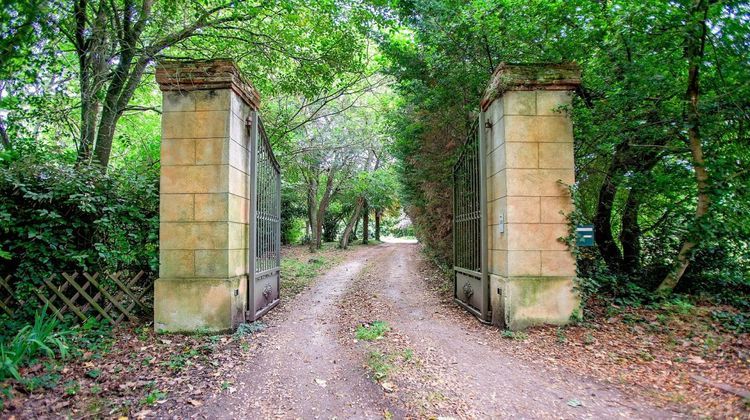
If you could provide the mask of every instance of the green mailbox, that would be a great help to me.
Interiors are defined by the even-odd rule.
[[[594,225],[583,225],[577,227],[576,230],[577,246],[582,247],[592,247],[595,245],[594,234]]]

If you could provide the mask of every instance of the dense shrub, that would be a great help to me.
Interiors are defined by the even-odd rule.
[[[21,289],[35,285],[45,276],[64,271],[84,270],[111,271],[126,269],[153,271],[158,267],[158,170],[113,169],[105,175],[96,166],[76,165],[46,153],[28,153],[6,152],[0,156],[0,252],[0,274],[13,274]]]

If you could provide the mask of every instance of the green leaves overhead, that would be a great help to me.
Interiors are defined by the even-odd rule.
[[[394,26],[378,33],[379,44],[403,101],[393,117],[395,154],[405,202],[422,240],[450,259],[450,196],[440,192],[451,188],[450,165],[476,114],[479,100],[494,67],[503,62],[578,62],[583,70],[583,83],[571,110],[575,125],[577,189],[584,221],[597,221],[599,237],[610,237],[613,248],[601,248],[600,262],[623,277],[623,282],[635,282],[644,287],[654,287],[671,268],[683,237],[700,239],[701,245],[692,255],[698,261],[686,274],[688,288],[704,283],[709,269],[701,253],[721,254],[741,278],[748,276],[750,206],[745,189],[750,185],[748,143],[750,75],[750,7],[746,1],[711,2],[706,16],[708,31],[701,68],[700,96],[701,136],[710,183],[712,212],[697,222],[692,219],[697,195],[693,159],[687,146],[686,96],[689,67],[685,48],[694,30],[696,1],[520,1],[514,0],[436,1],[396,1],[379,10]],[[636,253],[627,271],[615,262],[633,249]],[[620,237],[624,230],[638,232],[635,239]]]

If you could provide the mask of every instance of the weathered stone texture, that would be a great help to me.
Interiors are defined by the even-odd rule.
[[[489,122],[485,132],[487,140],[488,223],[493,321],[513,329],[541,323],[565,323],[578,305],[578,299],[572,288],[572,280],[575,275],[575,261],[566,244],[559,239],[568,236],[567,214],[574,209],[567,185],[574,184],[573,133],[571,120],[567,113],[572,97],[571,91],[580,81],[580,72],[572,65],[534,66],[501,65],[496,72],[482,104]]]
[[[189,221],[194,221],[194,194],[160,194],[160,221],[164,222]]]
[[[248,177],[247,173],[248,145],[246,122],[252,109],[257,109],[259,100],[253,88],[242,81],[236,68],[229,62],[220,60],[211,62],[168,63],[157,68],[157,79],[164,94],[163,99],[160,194],[160,277],[155,284],[155,327],[157,331],[193,331],[200,328],[216,331],[229,330],[243,320],[246,288],[241,280],[247,271],[248,245]]]

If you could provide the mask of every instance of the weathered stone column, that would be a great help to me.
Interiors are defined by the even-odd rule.
[[[154,308],[155,330],[163,332],[195,331],[201,329],[212,331],[230,330],[243,321],[247,292],[248,226],[248,137],[246,123],[251,112],[258,109],[259,96],[252,86],[242,80],[234,63],[224,60],[164,63],[157,67],[156,78],[163,93],[160,194],[160,261],[159,278],[155,284]]]
[[[558,239],[568,236],[568,227],[565,215],[572,210],[572,202],[567,186],[574,183],[574,157],[572,123],[564,108],[571,104],[572,90],[580,84],[580,71],[576,65],[499,65],[482,101],[482,108],[486,113],[488,227],[490,292],[494,323],[513,330],[544,323],[565,324],[579,307],[579,300],[573,289],[573,279],[576,274],[575,260],[565,244]]]

